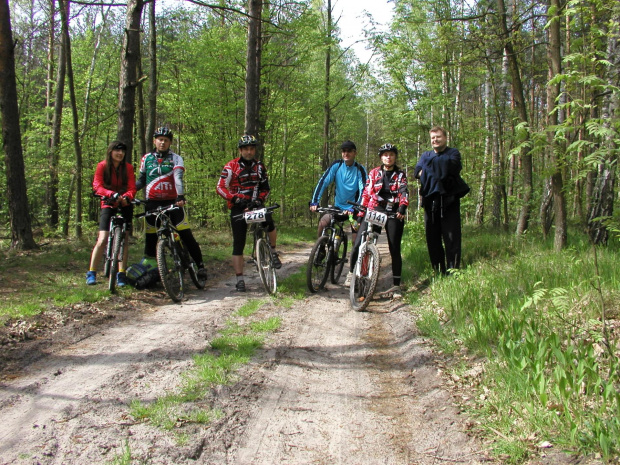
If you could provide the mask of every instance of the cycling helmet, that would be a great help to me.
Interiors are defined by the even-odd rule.
[[[238,143],[238,147],[240,148],[246,146],[257,146],[258,142],[255,136],[251,135],[245,135],[240,138],[240,139]]]
[[[341,150],[349,149],[356,150],[356,146],[352,141],[348,140],[345,140],[341,145]]]
[[[388,143],[386,143],[379,148],[378,154],[380,157],[383,153],[388,152],[394,152],[397,156],[398,154],[398,150],[396,146],[392,144]]]
[[[166,137],[170,139],[171,141],[173,138],[173,133],[168,127],[164,126],[160,127],[161,128],[156,129],[153,135],[153,138],[162,137]]]

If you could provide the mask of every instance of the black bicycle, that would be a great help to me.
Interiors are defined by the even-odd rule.
[[[240,214],[232,216],[234,220],[243,218],[250,226],[250,229],[253,235],[253,248],[251,257],[253,262],[257,268],[260,278],[265,289],[270,294],[275,294],[277,290],[277,275],[272,256],[270,238],[265,226],[265,221],[268,215],[272,214],[273,211],[281,206],[275,203],[273,206],[260,208],[246,211]]]
[[[351,306],[357,311],[363,311],[369,304],[374,294],[378,280],[381,260],[379,252],[376,246],[380,233],[380,228],[384,228],[388,219],[396,218],[396,213],[386,213],[369,209],[359,204],[348,202],[356,207],[366,211],[364,219],[369,225],[362,233],[359,252],[357,260],[355,264],[353,274],[350,285],[350,298]]]
[[[348,244],[348,240],[347,235],[344,229],[344,221],[348,219],[349,212],[337,208],[332,206],[325,207],[319,207],[316,211],[322,214],[331,214],[331,219],[330,224],[324,228],[322,234],[315,243],[310,253],[307,268],[307,285],[309,290],[314,293],[323,288],[330,277],[332,284],[337,284],[347,260],[346,256]]]
[[[104,259],[104,275],[109,281],[109,289],[111,293],[115,293],[117,280],[117,275],[119,268],[119,262],[123,261],[125,242],[127,227],[126,221],[122,215],[120,208],[116,208],[115,213],[111,216],[109,226],[109,234]],[[110,197],[93,194],[93,196],[99,198],[109,204],[117,201]],[[143,203],[142,201],[135,199],[129,202],[135,205]]]
[[[159,207],[137,216],[154,216],[158,235],[156,257],[161,280],[166,292],[174,302],[179,302],[183,299],[185,291],[184,278],[185,269],[187,270],[194,285],[199,289],[204,289],[207,280],[199,278],[198,268],[180,237],[177,229],[170,219],[168,214],[173,210],[183,208],[174,205]]]

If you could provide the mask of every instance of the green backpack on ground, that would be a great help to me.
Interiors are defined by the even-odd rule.
[[[145,289],[151,286],[160,280],[160,277],[155,258],[143,257],[140,262],[129,266],[126,271],[126,275],[128,283],[137,289]]]

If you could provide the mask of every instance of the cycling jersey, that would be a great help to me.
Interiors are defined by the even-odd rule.
[[[368,181],[362,195],[362,204],[370,209],[379,208],[386,211],[405,213],[408,205],[408,184],[405,172],[395,165],[393,171],[386,171],[381,167],[374,168],[369,174]],[[391,193],[388,195],[380,196],[381,191]],[[384,176],[389,176],[385,180]]]
[[[324,192],[331,183],[335,183],[335,194],[334,205],[343,210],[348,210],[353,207],[347,201],[354,201],[358,202],[365,185],[367,176],[365,168],[360,164],[355,162],[349,167],[342,159],[334,161],[321,177],[315,188],[310,205],[318,205]]]
[[[142,187],[146,187],[146,191],[145,196],[147,200],[176,200],[178,196],[184,195],[183,179],[184,169],[184,163],[182,157],[171,151],[159,158],[157,153],[150,153],[146,154],[142,157],[138,179],[136,184],[139,191]]]
[[[111,182],[107,185],[104,180],[104,174],[106,166],[106,160],[99,162],[96,168],[93,181],[93,190],[96,195],[110,197],[117,193],[129,199],[134,199],[136,192],[136,184],[133,166],[126,162],[127,184],[123,185],[120,175],[115,168],[111,170]],[[110,208],[113,206],[106,204],[102,199],[101,204],[101,208]]]
[[[226,200],[229,209],[233,207],[236,197],[248,202],[259,200],[264,203],[269,194],[270,190],[266,168],[262,162],[254,159],[248,161],[240,157],[232,160],[226,164],[222,170],[221,175],[216,188],[217,193]]]

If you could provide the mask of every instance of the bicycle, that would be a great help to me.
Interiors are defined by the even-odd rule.
[[[187,270],[196,288],[201,290],[205,287],[206,279],[201,279],[198,274],[198,268],[180,237],[178,230],[167,214],[173,210],[183,208],[174,205],[163,206],[136,216],[155,216],[155,224],[158,225],[157,234],[158,238],[157,242],[156,257],[161,280],[165,290],[174,302],[179,302],[183,299],[185,291],[184,278],[185,269]]]
[[[274,204],[273,206],[260,208],[246,211],[240,214],[233,216],[233,219],[243,219],[250,225],[253,236],[253,248],[251,256],[253,262],[258,270],[261,281],[268,294],[275,294],[277,290],[277,276],[273,261],[271,245],[269,235],[264,224],[265,220],[275,209],[280,208],[280,204]]]
[[[362,233],[359,252],[357,260],[355,264],[350,286],[349,295],[352,308],[358,311],[364,311],[369,304],[374,294],[378,280],[381,260],[379,252],[376,245],[381,232],[376,229],[384,228],[388,219],[396,218],[396,213],[386,213],[373,210],[356,203],[348,201],[348,203],[366,211],[365,220],[369,225]]]
[[[337,284],[341,276],[346,260],[348,241],[347,235],[344,229],[344,221],[348,218],[349,212],[331,206],[325,207],[319,207],[316,211],[320,213],[331,214],[331,220],[329,225],[325,227],[321,235],[314,244],[309,256],[306,275],[308,289],[313,293],[323,289],[329,277],[332,284]]]
[[[104,276],[109,279],[109,283],[108,287],[111,293],[115,293],[116,287],[118,269],[118,265],[123,259],[127,226],[126,222],[121,213],[120,208],[116,208],[116,212],[111,216],[109,226],[109,234],[104,259]],[[107,203],[116,201],[109,197],[93,194],[93,196],[99,198]],[[135,199],[129,202],[135,205],[143,203],[142,201]]]

